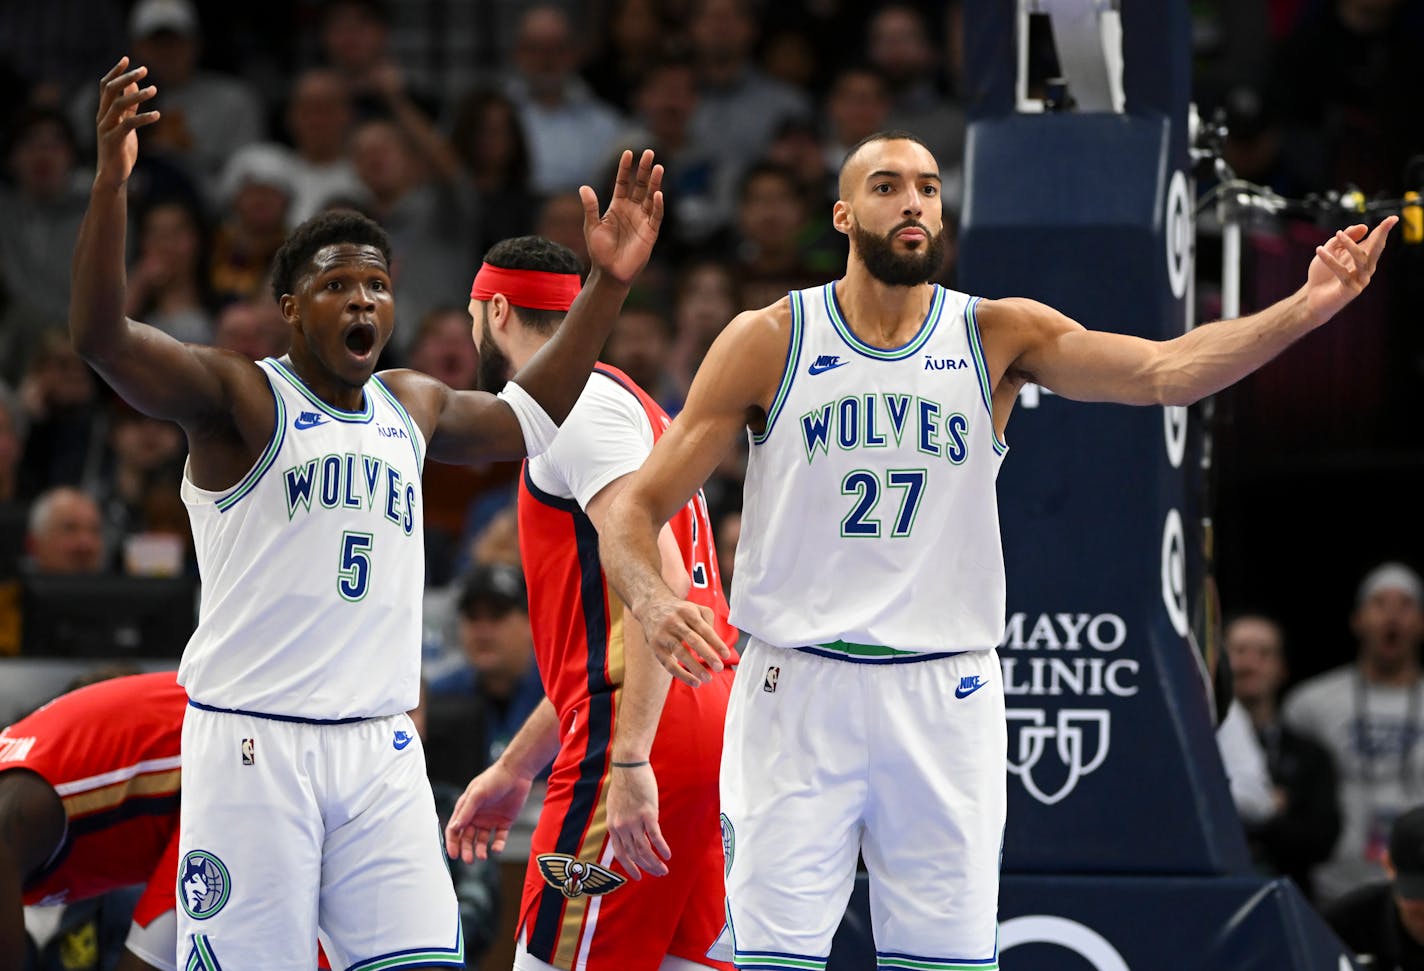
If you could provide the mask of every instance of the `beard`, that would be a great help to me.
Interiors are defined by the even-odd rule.
[[[487,306],[484,310],[484,318],[479,349],[478,388],[489,393],[498,393],[512,376],[513,369],[510,360],[492,340]]]
[[[852,226],[851,233],[857,253],[871,275],[884,284],[891,286],[913,287],[928,282],[939,271],[945,251],[944,230],[934,235],[922,224],[914,220],[907,220],[893,227],[885,236],[877,235],[857,225]],[[927,239],[920,249],[904,253],[895,252],[895,234],[907,228],[915,228],[925,232]]]

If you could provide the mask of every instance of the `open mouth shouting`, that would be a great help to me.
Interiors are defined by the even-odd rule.
[[[348,328],[344,335],[344,344],[348,351],[358,360],[364,362],[372,358],[377,342],[377,331],[375,325],[366,321],[357,321]]]

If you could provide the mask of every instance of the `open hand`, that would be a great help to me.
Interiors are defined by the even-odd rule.
[[[620,158],[612,199],[606,212],[600,217],[597,195],[591,187],[583,185],[579,191],[584,210],[584,233],[592,266],[624,285],[630,284],[646,265],[657,237],[663,216],[662,165],[653,163],[654,153],[650,150],[644,150],[634,172],[632,152],[625,150]]]
[[[127,180],[136,162],[138,151],[137,129],[158,122],[160,115],[159,111],[138,112],[138,106],[154,97],[157,92],[155,85],[139,88],[138,83],[148,73],[144,65],[128,70],[129,58],[124,55],[100,82],[100,96],[96,122],[98,157],[96,180],[120,185]]]
[[[641,879],[641,870],[653,876],[665,876],[669,871],[666,863],[671,857],[671,852],[661,832],[658,820],[659,806],[656,776],[650,764],[634,768],[612,767],[607,805],[609,834],[616,857],[633,880]]]
[[[1317,247],[1308,271],[1306,290],[1308,304],[1315,320],[1322,323],[1334,315],[1363,291],[1370,281],[1391,230],[1398,221],[1398,216],[1388,216],[1371,232],[1364,224],[1357,224],[1336,232],[1330,240]]]
[[[687,601],[670,599],[649,605],[638,616],[648,644],[662,667],[674,677],[691,686],[696,687],[711,680],[712,672],[721,671],[726,660],[730,659],[730,652],[713,627],[713,613],[710,608]]]
[[[510,827],[526,801],[532,785],[531,780],[517,775],[497,762],[473,779],[459,798],[445,829],[446,853],[452,858],[458,857],[468,864],[477,859],[486,860],[491,852],[498,854],[504,848]]]

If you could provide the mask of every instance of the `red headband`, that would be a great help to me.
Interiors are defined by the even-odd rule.
[[[496,293],[503,294],[513,305],[534,310],[567,311],[580,291],[581,285],[579,274],[512,269],[497,267],[485,262],[477,273],[471,289],[471,299],[483,301],[491,299]]]

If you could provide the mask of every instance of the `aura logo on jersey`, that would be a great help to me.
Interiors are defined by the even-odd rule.
[[[231,880],[227,866],[214,854],[204,850],[192,850],[184,858],[179,877],[179,893],[183,907],[188,916],[196,920],[206,920],[219,912],[230,898]]]
[[[1125,644],[1129,632],[1122,616],[1110,613],[1041,613],[1034,617],[1022,612],[1011,615],[1000,650],[1009,734],[1008,767],[1035,800],[1050,806],[1070,797],[1082,779],[1104,765],[1111,748],[1111,712],[1105,705],[1110,699],[1136,696],[1140,663],[1136,658],[1112,656]],[[1102,699],[1084,707],[1055,702],[1051,709],[1019,702],[1019,698]]]
[[[1096,931],[1076,921],[1062,917],[1045,915],[1027,915],[1006,920],[1001,924],[999,934],[999,950],[1000,954],[1014,947],[1031,944],[1044,944],[1055,945],[1084,959],[1093,971],[1131,971],[1127,962],[1108,940]]]
[[[596,863],[580,860],[570,855],[558,853],[546,853],[538,856],[536,861],[545,882],[559,890],[566,897],[572,899],[582,895],[598,896],[616,890],[626,882],[625,878]]]

